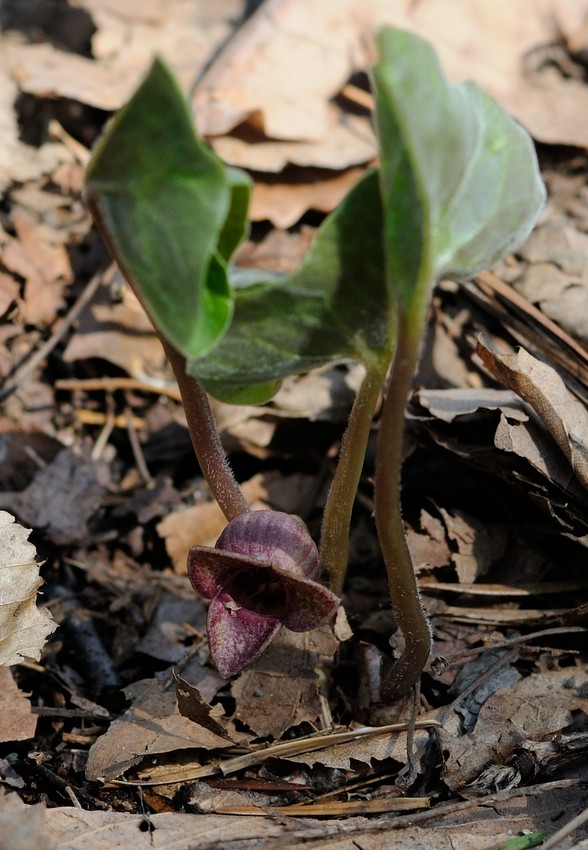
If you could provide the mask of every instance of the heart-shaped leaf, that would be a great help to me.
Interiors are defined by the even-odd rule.
[[[385,213],[385,238],[390,284],[398,294],[401,309],[409,313],[413,307],[418,312],[428,297],[430,285],[444,275],[469,276],[495,263],[525,241],[546,198],[530,136],[474,83],[452,84],[445,79],[435,52],[429,44],[417,36],[399,30],[383,28],[378,35],[379,60],[372,70],[376,100],[376,115],[381,154],[382,195]]]
[[[377,174],[371,171],[357,183],[341,204],[323,223],[299,270],[289,277],[242,286],[236,290],[235,312],[230,329],[212,352],[189,361],[188,370],[198,376],[210,393],[224,400],[240,403],[259,403],[275,393],[277,379],[305,371],[337,359],[352,358],[368,365],[389,351],[392,321],[389,307],[391,300],[386,288],[382,238],[382,216]]]
[[[187,103],[170,72],[162,61],[155,60],[145,80],[129,102],[116,116],[97,145],[87,171],[87,198],[94,214],[128,280],[133,285],[158,329],[186,356],[195,356],[210,348],[224,331],[232,314],[232,297],[226,274],[226,261],[243,233],[246,210],[245,177],[229,176],[220,161],[196,135]]]

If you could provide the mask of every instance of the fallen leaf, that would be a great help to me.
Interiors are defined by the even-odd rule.
[[[551,217],[548,210],[547,221],[536,228],[520,251],[521,256],[527,263],[527,268],[512,281],[513,288],[532,303],[538,305],[542,312],[571,334],[588,344],[588,234],[569,223],[568,219],[563,220],[553,212]]]
[[[0,819],[2,823],[2,832],[3,850],[26,850],[33,847],[37,850],[55,850],[59,845],[53,837],[47,834],[46,821],[45,822],[46,808],[44,804],[26,805],[16,793],[6,793],[0,790]]]
[[[308,209],[312,209],[321,212],[328,213],[338,205],[364,173],[363,169],[351,168],[344,172],[331,174],[317,171],[307,171],[286,176],[281,174],[274,178],[258,175],[254,184],[248,216],[253,221],[270,220],[276,228],[286,229],[296,223]]]
[[[128,286],[122,284],[119,302],[113,301],[106,286],[102,286],[88,309],[84,311],[79,320],[76,332],[70,339],[63,356],[66,363],[95,358],[103,359],[123,369],[129,376],[139,379],[148,379],[161,375],[165,368],[166,361],[162,346],[144,310]]]
[[[436,389],[419,388],[415,394],[415,399],[435,417],[449,423],[453,422],[456,417],[463,416],[474,413],[481,408],[492,410],[500,410],[511,419],[524,421],[528,420],[528,414],[525,410],[521,398],[514,391],[485,388],[460,388]]]
[[[295,633],[283,628],[278,636],[257,662],[242,672],[232,685],[232,693],[237,702],[236,717],[259,737],[271,736],[278,740],[287,730],[304,722],[315,724],[320,728],[330,725],[330,714],[325,715],[328,707],[322,692],[319,668],[330,664],[339,644],[330,626],[326,625],[309,632]]]
[[[39,575],[39,564],[35,562],[36,551],[34,546],[28,542],[29,530],[16,523],[14,517],[4,511],[0,511],[0,527],[2,534],[0,541],[0,666],[9,666],[17,664],[25,658],[40,659],[42,649],[48,636],[58,627],[46,609],[38,609],[36,605],[37,593],[42,581]]]
[[[216,137],[211,140],[212,147],[220,158],[228,164],[258,172],[280,173],[289,165],[341,171],[373,160],[377,154],[376,140],[369,117],[349,114],[331,104],[328,108],[327,117],[329,128],[323,140],[316,142],[304,142],[296,141],[284,142],[269,140],[258,134],[246,134],[247,127],[241,128],[246,138],[233,135]],[[257,140],[250,137],[257,135]]]
[[[17,118],[14,107],[18,94],[18,87],[10,74],[10,51],[15,45],[8,36],[0,32],[2,47],[0,51],[0,193],[15,181],[25,182],[50,173],[61,163],[72,161],[72,156],[62,144],[47,143],[38,148],[27,145],[21,141]]]
[[[82,542],[89,537],[89,523],[102,504],[103,488],[98,482],[96,466],[87,455],[79,455],[67,447],[61,451],[52,462],[38,471],[30,485],[14,498],[14,509],[22,520],[35,526],[35,530],[43,532],[47,538],[59,546]]]
[[[287,761],[305,764],[311,767],[317,763],[332,769],[347,770],[357,769],[355,763],[372,766],[374,761],[392,760],[404,765],[407,760],[407,732],[390,731],[384,727],[381,734],[358,735],[356,739],[345,743],[338,743],[328,744],[328,733],[325,737],[325,746],[318,751],[285,757]],[[419,728],[414,731],[413,745],[416,751],[429,740],[430,733],[427,729]],[[419,716],[419,722],[434,718],[434,712],[429,715]]]
[[[0,667],[0,741],[4,742],[28,740],[34,737],[37,724],[37,716],[31,712],[31,703],[18,687],[8,667]]]
[[[63,287],[73,281],[73,273],[66,249],[55,237],[54,230],[41,224],[30,214],[18,209],[13,212],[12,219],[16,232],[16,237],[7,244],[0,255],[0,260],[7,269],[25,279],[25,287],[22,310],[25,321],[33,325],[46,325],[52,323],[63,305]]]
[[[193,592],[186,581],[184,592],[164,590],[150,623],[149,628],[137,647],[137,651],[156,659],[170,663],[177,663],[186,655],[186,640],[200,633],[203,637],[206,632],[206,610],[203,602]]]
[[[564,730],[579,712],[588,713],[588,700],[585,695],[588,678],[586,671],[580,668],[568,668],[559,670],[544,671],[540,674],[533,674],[498,690],[486,700],[480,711],[473,731],[465,736],[458,732],[453,723],[446,724],[441,733],[441,745],[446,754],[444,774],[446,783],[455,791],[472,781],[491,764],[503,764],[524,741],[544,740]]]
[[[157,532],[164,539],[167,551],[173,562],[175,571],[179,574],[186,574],[188,551],[192,545],[214,546],[227,521],[217,501],[204,501],[190,507],[170,513],[157,525]],[[247,501],[252,507],[261,508],[266,507],[267,492],[263,485],[263,475],[258,475],[249,481],[243,482],[241,488]]]
[[[439,511],[446,526],[448,539],[453,543],[454,551],[450,557],[454,565],[460,582],[472,583],[488,571],[493,563],[499,559],[506,549],[506,531],[492,524],[468,515],[464,512],[456,509],[449,511],[439,506]]]
[[[477,352],[484,364],[495,377],[512,389],[531,406],[568,460],[577,478],[584,487],[588,487],[588,412],[582,403],[572,395],[557,372],[551,367],[531,355],[521,347],[516,354],[502,354],[490,348],[481,338],[478,343]]]
[[[237,817],[233,815],[170,813],[143,815],[112,811],[87,811],[70,806],[45,810],[44,821],[46,836],[56,842],[56,846],[100,850],[105,847],[132,847],[138,850],[194,850],[199,846],[238,847],[242,850],[274,850],[278,847],[288,850],[303,846],[325,850],[353,850],[359,846],[366,850],[392,845],[397,850],[453,850],[458,847],[468,850],[481,850],[502,845],[516,836],[543,829],[552,832],[554,823],[565,822],[585,808],[588,803],[588,794],[581,783],[550,782],[535,787],[496,794],[478,801],[463,801],[441,804],[426,812],[395,815],[393,819],[371,821],[362,816],[344,821],[338,818],[318,820],[314,818],[290,819],[282,817]],[[50,850],[41,844],[34,844],[41,850]]]
[[[500,418],[494,437],[494,445],[500,450],[511,453],[527,461],[531,467],[563,491],[582,499],[583,493],[582,489],[575,479],[570,477],[569,466],[557,447],[543,428],[537,422],[528,422],[512,421],[509,416],[503,414]]]
[[[149,756],[189,749],[217,750],[232,746],[232,742],[191,721],[179,713],[177,706],[175,688],[166,688],[165,683],[159,679],[145,679],[134,683],[124,690],[132,705],[122,717],[111,724],[107,732],[99,738],[90,749],[86,771],[87,778],[91,781],[107,781],[122,775],[125,771]]]
[[[0,272],[0,316],[4,316],[5,314],[12,304],[16,302],[20,293],[20,287],[13,277],[3,272]]]
[[[438,50],[445,71],[452,80],[474,79],[540,141],[588,146],[588,122],[577,118],[588,113],[588,94],[584,83],[547,65],[538,49],[558,42],[562,32],[576,33],[583,22],[583,6],[555,0],[520,0],[515,5],[509,0],[495,0],[490,7],[484,0],[454,0],[451,4],[438,0],[415,4],[410,0],[368,0],[359,6],[351,0],[323,0],[319,6],[310,0],[270,0],[264,3],[212,64],[195,89],[193,105],[201,133],[221,136],[245,121],[258,126],[268,138],[318,140],[328,134],[328,103],[357,69],[365,69],[370,61],[371,40],[376,27],[386,24],[410,30],[431,41]],[[312,24],[312,38],[308,38],[309,20]]]
[[[176,692],[178,704],[178,709],[181,715],[187,718],[192,722],[204,727],[214,734],[231,740],[226,727],[222,724],[221,719],[224,713],[222,708],[219,704],[212,708],[202,695],[198,688],[184,679],[174,670],[173,674],[176,685]]]
[[[67,98],[107,111],[116,110],[127,100],[157,53],[168,61],[186,90],[192,85],[199,69],[230,33],[233,20],[238,20],[243,11],[243,0],[215,4],[187,3],[180,0],[149,0],[138,16],[111,5],[97,1],[84,3],[92,12],[99,30],[92,41],[97,61],[57,48],[48,43],[26,44],[6,39],[3,45],[3,62],[12,80],[16,81],[22,91],[44,98]]]
[[[412,561],[417,575],[435,568],[447,566],[451,561],[451,553],[447,541],[447,534],[446,529],[441,520],[422,510],[420,516],[420,525],[422,532],[416,530],[408,525],[404,528]]]

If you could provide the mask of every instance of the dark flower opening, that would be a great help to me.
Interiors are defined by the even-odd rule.
[[[281,580],[274,575],[266,568],[251,568],[246,572],[241,572],[231,578],[224,588],[225,592],[229,594],[238,605],[250,611],[264,615],[280,617],[284,615],[287,609],[287,592]]]

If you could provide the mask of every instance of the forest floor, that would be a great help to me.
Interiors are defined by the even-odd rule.
[[[0,567],[5,585],[20,582],[7,539],[19,525],[32,530],[18,541],[28,565],[41,564],[40,655],[0,667],[0,843],[2,848],[234,848],[376,848],[486,848],[535,846],[554,835],[564,849],[588,837],[586,823],[566,838],[557,832],[588,807],[588,501],[588,23],[579,7],[556,0],[508,2],[371,0],[359,14],[352,1],[127,0],[122,11],[114,0],[0,0],[0,509]],[[83,201],[84,167],[106,120],[131,94],[157,52],[166,57],[190,97],[199,128],[223,160],[248,170],[254,180],[251,235],[238,251],[239,265],[288,271],[298,266],[318,226],[375,158],[367,75],[369,51],[358,33],[384,22],[417,31],[433,42],[451,79],[474,78],[527,128],[535,140],[549,200],[532,235],[516,255],[470,282],[444,281],[434,290],[424,351],[406,417],[403,505],[407,539],[434,634],[433,658],[423,674],[417,728],[406,732],[414,709],[409,699],[383,708],[379,699],[379,671],[392,655],[394,621],[372,516],[373,445],[369,449],[353,516],[349,573],[341,612],[334,624],[300,636],[284,630],[259,662],[227,682],[208,661],[205,603],[194,594],[185,575],[189,545],[213,545],[225,522],[195,462],[177,387],[152,328],[96,233]],[[258,408],[213,403],[224,445],[250,504],[300,514],[316,537],[360,367],[343,363],[287,380],[270,404]],[[316,50],[304,52],[308,31]]]

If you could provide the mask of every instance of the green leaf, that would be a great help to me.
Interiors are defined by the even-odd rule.
[[[300,268],[289,277],[242,286],[236,290],[235,313],[230,329],[212,352],[188,363],[188,370],[197,376],[211,394],[228,401],[258,403],[270,397],[277,389],[276,381],[288,375],[299,373],[338,359],[352,358],[368,364],[389,354],[393,320],[386,283],[382,241],[382,216],[377,174],[369,171],[355,186],[340,205],[322,224]]]
[[[239,169],[228,166],[225,171],[230,190],[230,205],[228,213],[218,240],[218,251],[225,261],[229,261],[233,253],[241,242],[247,235],[249,227],[248,217],[247,217],[251,192],[251,181],[248,175]]]
[[[116,116],[97,145],[87,170],[87,196],[91,209],[117,260],[159,330],[186,356],[196,356],[211,347],[225,330],[232,314],[232,300],[225,264],[244,225],[243,182],[228,177],[224,167],[203,141],[196,137],[188,105],[170,72],[162,61],[157,59],[134,96]]]
[[[373,69],[377,124],[381,153],[382,198],[385,211],[385,234],[390,286],[395,288],[403,311],[419,311],[427,300],[431,283],[445,275],[466,277],[491,266],[521,244],[528,235],[546,199],[532,142],[528,134],[474,83],[450,84],[444,77],[432,46],[417,36],[398,30],[384,28],[378,33],[379,60]]]

